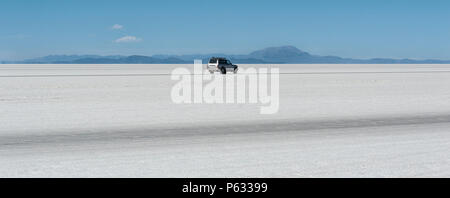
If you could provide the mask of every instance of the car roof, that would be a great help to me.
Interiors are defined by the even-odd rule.
[[[226,58],[222,57],[211,57],[213,58],[209,58],[212,59],[224,60],[228,60]]]

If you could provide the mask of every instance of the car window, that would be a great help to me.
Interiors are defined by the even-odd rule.
[[[219,64],[227,64],[227,61],[225,60],[219,60]]]

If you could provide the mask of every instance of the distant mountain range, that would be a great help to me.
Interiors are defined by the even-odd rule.
[[[274,63],[285,64],[369,64],[450,64],[450,60],[438,60],[430,59],[426,60],[404,59],[375,58],[373,59],[359,59],[343,58],[336,56],[325,56],[313,55],[303,51],[293,46],[282,46],[280,47],[271,47],[253,52],[249,54],[245,55],[208,54],[186,55],[165,55],[143,56],[134,55],[132,56],[109,56],[87,55],[53,55],[20,61],[6,61],[0,62],[6,64],[8,63],[13,64],[186,64],[193,63],[193,59],[202,59],[204,63],[211,57],[228,57],[233,63],[262,64]]]

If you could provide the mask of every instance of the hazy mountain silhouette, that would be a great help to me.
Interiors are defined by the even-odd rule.
[[[114,56],[82,55],[53,55],[21,61],[11,62],[7,62],[3,61],[2,63],[16,63],[35,64],[39,63],[44,64],[180,64],[193,63],[193,59],[201,59],[206,63],[210,57],[228,57],[234,63],[260,64],[265,63],[289,63],[293,64],[297,63],[310,64],[354,64],[358,63],[363,64],[449,64],[450,60],[432,60],[396,59],[381,58],[367,59],[359,59],[343,58],[336,56],[325,56],[313,55],[307,52],[305,52],[293,46],[282,46],[280,47],[271,47],[255,51],[249,54],[245,55],[208,54],[184,55],[165,55],[143,56],[134,55],[132,56],[122,56],[118,55]]]

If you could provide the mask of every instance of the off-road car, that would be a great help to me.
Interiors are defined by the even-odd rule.
[[[211,57],[207,65],[207,68],[208,70],[211,74],[217,71],[221,72],[222,74],[226,74],[228,70],[229,71],[231,72],[237,73],[238,69],[238,66],[231,63],[228,59],[220,57]]]

